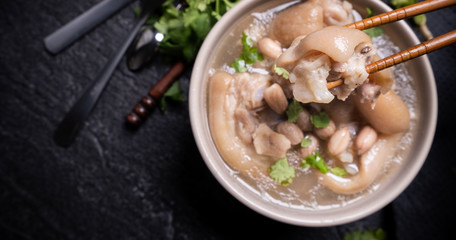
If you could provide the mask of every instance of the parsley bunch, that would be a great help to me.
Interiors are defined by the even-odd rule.
[[[160,51],[169,57],[182,58],[189,62],[194,60],[200,47],[213,25],[236,3],[241,0],[187,0],[187,6],[182,12],[174,7],[173,0],[168,0],[162,4],[163,13],[154,26],[156,30],[164,34],[164,38],[160,45]]]

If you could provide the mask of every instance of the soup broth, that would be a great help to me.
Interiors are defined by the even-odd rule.
[[[342,177],[329,173],[323,173],[314,167],[303,167],[303,161],[306,157],[300,145],[289,141],[285,156],[271,150],[275,145],[270,146],[263,150],[255,144],[260,133],[258,129],[264,128],[267,136],[277,135],[279,139],[289,138],[280,133],[278,125],[287,122],[285,113],[278,114],[272,105],[276,103],[265,103],[264,96],[265,90],[275,83],[284,86],[279,82],[284,80],[271,69],[277,58],[266,57],[248,67],[248,73],[237,73],[232,64],[242,53],[243,45],[241,40],[243,33],[251,39],[254,47],[258,47],[258,42],[265,37],[271,37],[271,25],[278,14],[301,3],[300,1],[268,1],[241,19],[229,29],[217,47],[208,72],[208,108],[209,122],[213,138],[220,154],[225,160],[234,178],[267,201],[299,209],[325,209],[343,206],[349,204],[378,189],[398,167],[412,144],[413,137],[416,133],[415,127],[419,114],[416,110],[417,98],[412,79],[403,64],[392,68],[391,72],[394,76],[394,85],[391,90],[383,92],[382,95],[393,94],[398,96],[407,107],[410,118],[407,130],[390,133],[383,133],[375,129],[377,142],[362,154],[357,154],[358,149],[354,147],[356,139],[364,127],[374,125],[361,115],[356,102],[356,94],[351,94],[348,98],[341,100],[336,99],[328,103],[299,103],[309,113],[327,112],[334,124],[335,132],[344,128],[351,137],[349,145],[341,154],[330,154],[330,142],[334,132],[326,140],[317,133],[318,129],[314,126],[306,130],[304,126],[299,126],[305,138],[316,137],[319,144],[318,151],[330,169],[343,168],[347,175]],[[235,79],[236,83],[246,88],[250,87],[255,91],[260,90],[261,94],[242,95],[246,98],[251,97],[246,108],[239,109],[236,105],[237,99],[232,99],[234,93],[233,83],[223,91],[213,85],[219,75],[227,79]],[[294,169],[294,176],[291,182],[284,184],[271,177],[271,166],[285,157],[290,167]],[[386,33],[371,39],[377,51],[378,57],[383,58],[399,51]],[[232,126],[237,126],[233,119],[245,119],[254,123],[249,127],[243,124],[244,130],[252,133],[244,135]],[[352,159],[345,162],[340,159],[348,152]],[[293,96],[287,93],[287,106],[292,102]],[[377,166],[364,172],[362,162],[367,166]],[[359,14],[354,11],[353,18],[359,20]],[[292,48],[282,44],[283,51]],[[226,118],[230,114],[235,117]],[[224,107],[214,108],[215,105]],[[233,106],[228,105],[231,100]],[[334,182],[331,178],[338,178]]]

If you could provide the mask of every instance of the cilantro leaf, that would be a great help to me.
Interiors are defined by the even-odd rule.
[[[288,161],[286,157],[280,159],[275,163],[268,169],[269,171],[270,177],[279,183],[284,186],[287,186],[288,184],[292,183],[292,180],[295,176],[295,172],[294,168],[289,166]]]
[[[372,17],[373,15],[373,13],[371,9],[370,8],[366,8],[366,9],[368,16],[368,17]]]
[[[335,168],[330,168],[330,172],[337,176],[341,177],[345,177],[348,174],[346,170],[342,168],[338,167],[333,167]]]
[[[211,17],[209,13],[202,13],[194,17],[194,19],[191,23],[190,25],[192,29],[195,33],[197,38],[202,39],[204,39],[209,32],[212,26],[212,22]]]
[[[240,1],[238,0],[233,2],[230,0],[217,0],[215,6],[215,11],[212,12],[212,14],[218,21],[222,16],[224,11],[225,12],[226,12],[234,6],[236,2]]]
[[[249,49],[253,47],[253,40],[246,35],[244,31],[242,34],[242,36],[241,41],[243,45],[243,47]]]
[[[289,79],[289,73],[286,69],[281,67],[277,67],[275,63],[273,66],[273,68],[274,72],[278,75],[281,76],[286,79]]]
[[[322,157],[319,153],[320,152],[314,152],[314,153],[310,155],[305,158],[305,163],[304,160],[301,164],[301,168],[304,165],[308,164],[308,165],[317,169],[321,172],[325,174],[326,173],[330,170]]]
[[[241,72],[239,73],[245,72],[247,71],[246,64],[244,60],[242,59],[236,59],[231,65],[235,70],[237,72]]]
[[[261,53],[259,53],[256,47],[255,47],[247,49],[245,47],[244,50],[242,53],[240,58],[245,60],[246,64],[252,64],[256,62],[256,61],[260,61],[263,60]]]
[[[167,0],[162,5],[162,14],[157,21],[153,24],[156,30],[164,34],[164,38],[159,46],[160,51],[170,58],[183,58],[189,62],[194,60],[200,47],[213,25],[235,4],[241,0],[187,0],[186,8],[182,10],[177,9],[173,4],[174,0]]]
[[[380,27],[372,27],[374,28],[369,28],[362,31],[368,35],[372,38],[377,37],[383,34],[383,29]]]
[[[317,128],[324,128],[328,126],[330,122],[330,119],[328,115],[324,112],[320,112],[319,114],[312,114],[310,118],[312,124]]]
[[[173,83],[170,88],[166,91],[161,99],[160,103],[160,107],[162,111],[165,111],[167,106],[167,99],[173,100],[176,101],[185,101],[185,99],[182,94],[183,94],[183,92],[179,87],[179,85],[177,81]]]
[[[286,112],[287,118],[288,116],[288,121],[293,123],[297,122],[299,115],[303,110],[303,108],[300,102],[293,98],[292,102],[288,105]]]
[[[308,147],[312,144],[312,140],[310,138],[306,137],[304,137],[301,141],[301,142],[300,146],[304,148],[304,147]]]
[[[417,3],[417,0],[391,0],[391,4],[396,8],[400,8],[410,5]]]
[[[260,52],[259,54],[257,47],[253,47],[253,42],[251,38],[249,38],[243,31],[241,40],[243,47],[243,49],[240,57],[234,61],[231,65],[235,68],[236,72],[246,72],[247,70],[246,66],[255,63],[256,61],[260,61],[264,60],[263,56]]]
[[[329,171],[337,176],[341,177],[345,177],[347,175],[347,171],[345,169],[338,167],[328,167],[326,163],[320,154],[317,151],[303,159],[301,163],[301,168],[308,169],[306,168],[312,167],[318,169],[321,173],[325,174]]]
[[[386,233],[380,228],[381,229],[373,230],[358,230],[348,233],[344,236],[344,240],[386,240]]]
[[[311,167],[309,163],[304,159],[303,159],[300,166],[302,167],[300,168],[307,169]]]

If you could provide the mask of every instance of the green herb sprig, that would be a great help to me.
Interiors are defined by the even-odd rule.
[[[164,94],[160,101],[160,109],[163,111],[165,111],[167,106],[167,102],[168,100],[179,101],[185,101],[185,99],[183,95],[183,91],[179,88],[179,86],[178,82],[174,82],[170,87]]]
[[[340,177],[344,177],[347,175],[347,171],[345,169],[338,167],[328,167],[326,163],[320,153],[316,151],[312,154],[306,157],[301,163],[301,167],[305,169],[312,167],[318,169],[321,173],[325,174],[329,171],[335,175]]]
[[[277,182],[284,186],[286,186],[293,182],[292,181],[292,180],[295,176],[295,171],[293,167],[289,166],[288,161],[286,157],[285,157],[278,160],[268,169],[269,171],[270,177]]]
[[[323,128],[327,127],[330,123],[330,118],[325,112],[321,112],[318,114],[312,114],[310,117],[311,123],[317,128]]]
[[[257,61],[261,61],[265,59],[264,58],[262,54],[258,52],[258,48],[253,46],[253,40],[249,37],[243,32],[242,35],[241,41],[243,46],[242,52],[240,57],[235,60],[231,65],[235,70],[237,72],[246,72],[247,70],[247,65],[251,65]]]
[[[289,104],[286,110],[286,114],[288,118],[288,122],[296,123],[299,117],[299,114],[304,111],[304,110],[300,102],[298,102],[294,97],[291,102]]]
[[[154,26],[156,30],[164,34],[164,38],[160,44],[159,48],[162,53],[171,58],[183,58],[189,62],[194,60],[202,43],[212,27],[222,16],[240,0],[186,0],[188,7],[181,11],[175,8],[173,4],[173,0],[168,0],[162,4],[162,14]]]
[[[312,167],[317,169],[321,172],[325,174],[326,173],[329,171],[329,168],[322,157],[319,153],[320,152],[314,152],[314,153],[306,157],[301,163],[301,167],[304,168]]]
[[[356,230],[348,233],[344,236],[344,240],[386,240],[386,234],[383,230],[383,229],[380,228],[376,230]]]
[[[283,77],[284,78],[288,80],[290,75],[288,71],[284,68],[280,67],[277,67],[275,63],[273,66],[273,68],[274,72],[278,75]]]

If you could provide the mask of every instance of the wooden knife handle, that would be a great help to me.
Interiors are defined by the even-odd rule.
[[[171,85],[182,73],[185,69],[185,65],[181,60],[173,65],[163,77],[149,90],[148,95],[143,97],[141,100],[126,117],[127,122],[131,125],[137,127],[144,121],[160,100],[163,95]]]

